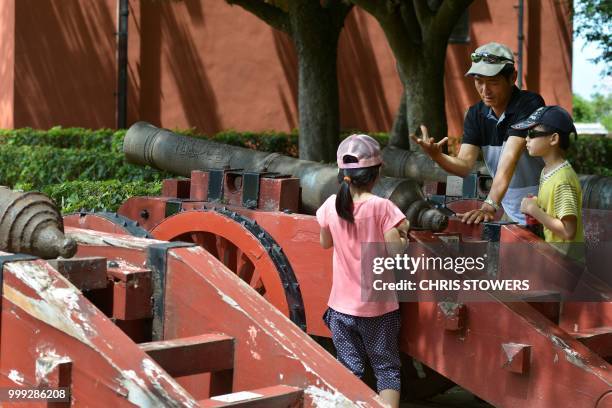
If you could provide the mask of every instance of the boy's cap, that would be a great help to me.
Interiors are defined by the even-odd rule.
[[[576,134],[577,132],[570,114],[563,108],[557,105],[541,107],[535,111],[526,119],[511,126],[513,129],[523,130],[532,128],[538,125],[543,125],[553,129],[557,130],[566,135],[572,133]]]
[[[337,164],[340,169],[361,168],[376,166],[382,164],[382,158],[380,152],[380,146],[378,142],[370,136],[362,134],[353,134],[342,141],[339,146],[337,152]],[[357,161],[350,163],[345,163],[343,159],[347,156],[353,156]]]
[[[484,58],[477,62],[473,61],[469,71],[464,75],[467,76],[475,75],[488,76],[495,76],[501,72],[505,65],[514,63],[514,57],[511,49],[504,45],[496,42],[490,42],[476,49],[472,55],[488,55],[500,57],[507,59],[496,63],[486,62]]]

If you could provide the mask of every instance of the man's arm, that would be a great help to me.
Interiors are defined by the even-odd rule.
[[[516,136],[510,136],[507,141],[501,157],[500,158],[497,169],[489,194],[490,199],[499,204],[505,195],[513,175],[518,161],[525,147],[526,143],[524,138]],[[469,224],[492,220],[497,210],[489,204],[483,203],[481,209],[477,210],[473,210],[463,215],[462,221]]]
[[[527,143],[523,137],[511,136],[508,139],[497,168],[496,174],[492,182],[492,185],[488,196],[496,203],[501,203],[501,201],[505,195],[516,168],[519,159]]]
[[[461,177],[467,176],[471,171],[478,157],[480,149],[478,146],[463,143],[457,157],[453,157],[442,152],[442,148],[449,138],[447,137],[436,143],[433,138],[429,137],[427,128],[422,125],[421,129],[423,137],[419,140],[415,135],[411,135],[411,138],[422,147],[423,151],[427,154],[446,171]]]

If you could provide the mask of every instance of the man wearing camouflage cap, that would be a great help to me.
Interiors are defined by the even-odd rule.
[[[544,164],[542,160],[528,155],[525,148],[527,131],[512,129],[511,125],[522,121],[538,108],[545,105],[543,98],[535,93],[518,89],[514,84],[517,77],[512,51],[506,46],[498,43],[488,43],[478,48],[471,56],[472,64],[466,75],[472,78],[482,100],[468,109],[464,122],[464,132],[461,148],[456,158],[443,153],[442,149],[448,138],[446,137],[437,143],[428,135],[426,126],[420,126],[423,134],[422,139],[413,138],[433,160],[448,172],[463,177],[470,173],[481,150],[486,166],[494,179],[488,196],[481,208],[463,214],[463,221],[469,224],[492,220],[497,210],[503,206],[506,218],[525,225],[525,216],[520,211],[521,200],[530,194],[537,195],[540,174]]]

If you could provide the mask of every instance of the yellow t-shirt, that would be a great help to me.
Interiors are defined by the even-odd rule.
[[[576,234],[573,240],[565,240],[555,234],[544,226],[544,237],[547,243],[555,243],[554,246],[562,252],[576,258],[583,258],[581,256],[572,252],[576,252],[570,243],[584,243],[582,219],[582,193],[580,183],[578,178],[570,163],[566,161],[546,174],[542,173],[540,179],[539,190],[537,198],[537,205],[549,215],[555,218],[560,219],[569,215],[574,215],[577,219],[577,227]],[[581,245],[576,245],[576,251],[583,246]]]

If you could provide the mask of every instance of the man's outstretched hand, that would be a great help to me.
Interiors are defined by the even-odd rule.
[[[415,134],[410,135],[410,138],[422,148],[426,154],[428,154],[432,159],[442,154],[444,146],[448,140],[448,136],[444,138],[438,142],[435,142],[434,138],[430,138],[426,126],[421,125],[422,138],[419,139]]]

